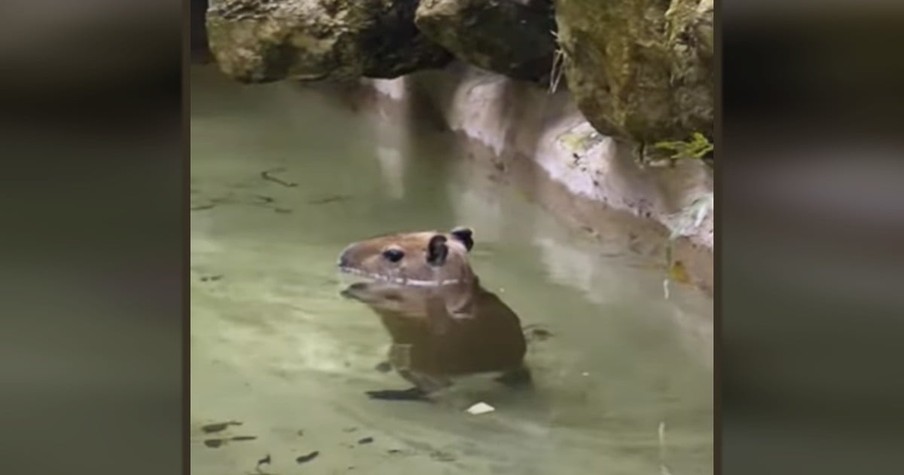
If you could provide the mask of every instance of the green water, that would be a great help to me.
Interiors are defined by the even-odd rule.
[[[192,179],[191,465],[194,475],[262,473],[472,474],[707,474],[713,472],[712,302],[696,290],[673,285],[668,301],[663,297],[662,274],[641,257],[570,230],[510,185],[495,180],[466,160],[451,136],[428,128],[415,116],[406,129],[380,119],[379,114],[355,113],[334,97],[288,84],[245,87],[222,80],[211,68],[193,70],[191,135]],[[452,227],[460,224],[475,227],[474,267],[487,287],[500,295],[520,316],[524,325],[542,325],[552,337],[531,342],[527,359],[535,377],[535,391],[513,391],[475,378],[439,396],[435,404],[368,400],[366,390],[407,387],[398,376],[375,371],[390,341],[376,317],[357,303],[340,298],[335,263],[339,251],[349,243],[381,232]],[[475,417],[464,410],[481,400],[496,411]],[[240,421],[219,432],[204,433],[205,423]],[[318,451],[314,459],[299,465],[295,458]],[[234,436],[255,437],[211,445]],[[272,463],[255,467],[268,454]]]

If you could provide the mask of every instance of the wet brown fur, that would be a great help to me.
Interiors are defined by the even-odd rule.
[[[451,385],[450,377],[489,372],[507,373],[524,371],[523,361],[526,350],[526,344],[519,317],[494,294],[484,289],[470,266],[468,243],[454,232],[444,233],[427,231],[380,236],[352,244],[340,256],[340,267],[400,279],[408,278],[423,281],[458,281],[453,284],[423,287],[376,281],[355,284],[343,291],[343,295],[366,304],[379,316],[392,341],[388,361],[400,375],[426,393]],[[430,265],[430,242],[437,235],[445,237],[446,255],[439,265]],[[386,249],[400,249],[405,256],[395,264],[382,255]]]

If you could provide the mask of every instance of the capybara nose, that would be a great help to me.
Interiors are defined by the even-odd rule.
[[[349,267],[350,263],[351,252],[354,245],[350,245],[343,249],[339,256],[337,263],[337,267]]]

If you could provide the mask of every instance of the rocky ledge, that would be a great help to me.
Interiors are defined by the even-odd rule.
[[[712,138],[714,125],[713,0],[611,0],[559,0],[555,6],[559,32],[559,43],[565,57],[565,73],[569,87],[580,109],[597,131],[610,136],[623,137],[646,143],[686,139],[696,131]]]
[[[548,82],[556,49],[554,36],[556,27],[552,0],[515,1],[511,0],[422,0],[416,12],[415,23],[420,30],[431,39],[453,53],[460,60],[483,69],[514,78],[544,83]]]
[[[582,113],[599,133],[644,144],[687,139],[696,133],[712,139],[714,129],[713,0],[303,0],[210,0],[206,20],[210,49],[223,72],[237,80],[250,83],[283,80],[347,80],[359,78],[396,78],[416,71],[443,68],[453,59],[506,77],[535,83],[567,86]]]
[[[451,61],[452,56],[442,48],[426,38],[413,23],[418,0],[211,0],[206,14],[206,25],[210,49],[223,72],[238,81],[249,83],[261,83],[286,79],[307,80],[347,80],[361,77],[378,78],[395,78],[420,69],[440,67]]]

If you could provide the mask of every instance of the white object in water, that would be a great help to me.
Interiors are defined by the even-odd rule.
[[[483,402],[478,403],[473,405],[467,409],[467,412],[473,415],[478,415],[493,412],[495,408]]]

